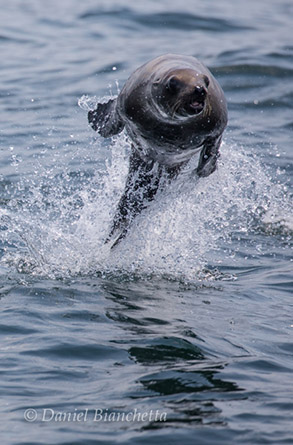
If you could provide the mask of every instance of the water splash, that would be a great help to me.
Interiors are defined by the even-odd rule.
[[[260,226],[281,224],[290,225],[289,214],[290,201],[284,185],[275,183],[268,172],[255,157],[230,144],[224,143],[221,149],[221,157],[217,171],[207,178],[197,178],[194,171],[198,159],[192,160],[178,178],[164,189],[160,190],[155,199],[135,220],[127,237],[112,250],[104,243],[119,199],[122,193],[127,173],[130,144],[123,133],[112,141],[110,155],[105,167],[92,174],[83,171],[52,175],[52,170],[44,170],[37,183],[35,178],[22,178],[2,215],[2,242],[5,246],[1,264],[12,265],[22,272],[53,277],[59,277],[98,273],[120,273],[167,276],[192,280],[202,272],[208,263],[215,266],[221,263],[226,255],[230,257],[238,251],[237,239],[254,231]],[[99,138],[93,143],[100,145],[103,141]]]

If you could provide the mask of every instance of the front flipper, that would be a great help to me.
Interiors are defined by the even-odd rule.
[[[221,136],[216,138],[208,138],[205,142],[203,147],[201,151],[198,166],[196,171],[199,177],[204,177],[208,176],[216,170],[217,160],[220,156],[219,151],[220,146],[222,137]]]
[[[103,137],[109,137],[117,134],[121,132],[124,128],[124,124],[117,111],[117,99],[111,99],[106,103],[98,103],[95,110],[89,111],[88,116],[88,120],[90,124],[94,130],[99,132]]]
[[[157,164],[153,161],[147,162],[143,161],[133,149],[130,159],[129,171],[124,192],[119,202],[113,221],[111,230],[105,242],[114,241],[111,247],[112,248],[116,245],[125,237],[132,222],[136,215],[140,213],[154,197],[158,189],[162,172],[162,167]]]

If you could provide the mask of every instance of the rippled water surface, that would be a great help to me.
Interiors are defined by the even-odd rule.
[[[0,261],[1,413],[1,444],[209,444],[293,444],[292,239],[292,177],[293,79],[292,4],[291,0],[248,2],[151,1],[143,2],[76,0],[51,1],[15,0],[2,5],[0,16],[1,79],[0,176],[1,257]],[[104,242],[125,180],[130,146],[124,134],[107,141],[94,134],[87,124],[86,111],[89,102],[116,94],[134,69],[151,58],[169,52],[192,55],[202,60],[219,80],[229,103],[229,124],[224,136],[218,170],[208,178],[197,179],[194,174],[195,159],[168,188],[160,192],[150,206],[137,218],[129,235],[112,252]]]

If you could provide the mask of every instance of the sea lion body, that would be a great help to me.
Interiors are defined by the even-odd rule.
[[[112,247],[124,237],[132,220],[156,194],[163,171],[172,179],[195,153],[201,150],[197,174],[201,176],[207,176],[215,170],[223,131],[227,124],[227,108],[224,94],[219,84],[206,67],[194,57],[168,54],[156,58],[138,68],[129,78],[116,99],[111,99],[107,104],[98,104],[96,109],[88,114],[89,121],[93,128],[106,138],[119,133],[124,127],[132,142],[132,152],[130,158],[130,166],[124,193],[121,199],[114,219],[113,226],[107,241],[114,238],[114,234],[118,229],[118,235]]]

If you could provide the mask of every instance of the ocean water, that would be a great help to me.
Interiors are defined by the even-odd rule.
[[[119,0],[50,0],[13,0],[2,4],[0,16],[1,79],[0,174],[0,242],[1,440],[1,445],[98,444],[293,444],[293,401],[292,201],[293,55],[292,27],[293,5],[291,0],[201,2],[165,0],[138,2]],[[171,52],[196,56],[209,67],[224,89],[229,109],[229,125],[225,132],[217,171],[208,178],[195,178],[196,158],[168,188],[160,192],[150,206],[137,218],[129,235],[112,252],[104,242],[125,181],[130,146],[125,133],[105,141],[88,127],[86,108],[94,102],[116,94],[136,67],[158,55]]]

